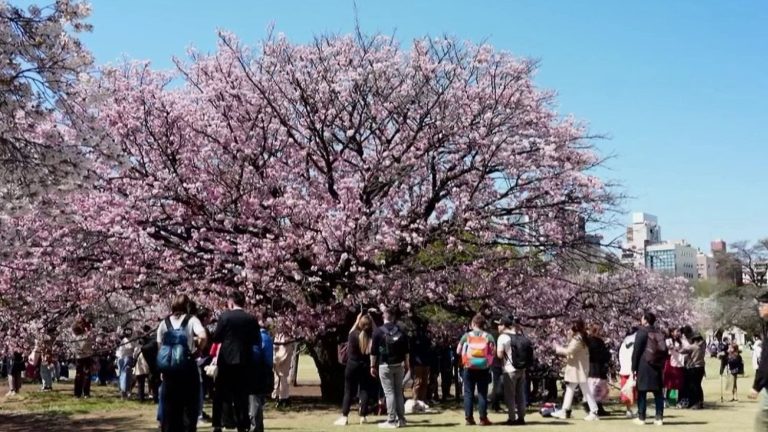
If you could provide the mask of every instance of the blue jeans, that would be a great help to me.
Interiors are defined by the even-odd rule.
[[[491,379],[489,370],[480,370],[464,369],[463,374],[463,382],[464,404],[465,417],[469,418],[473,417],[474,403],[475,388],[477,389],[478,409],[481,419],[487,417],[487,399],[488,389]]]
[[[164,387],[165,387],[163,382],[161,382],[159,387],[158,394],[157,420],[158,422],[162,422],[162,415],[164,403],[163,404],[164,396]]]
[[[655,420],[663,420],[664,402],[664,398],[662,390],[656,390],[651,392],[654,396],[655,404]],[[638,391],[638,419],[642,420],[646,420],[647,402],[647,395],[648,391]]]
[[[132,380],[132,357],[123,357],[118,360],[119,382],[119,390],[123,396],[127,396],[130,389],[130,385]]]

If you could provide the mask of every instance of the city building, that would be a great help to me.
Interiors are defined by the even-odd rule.
[[[703,280],[713,280],[717,279],[717,266],[715,258],[700,251],[696,255],[698,279]]]
[[[653,215],[645,213],[633,213],[632,218],[632,224],[627,227],[626,234],[626,241],[622,257],[622,261],[640,267],[645,265],[645,254],[647,246],[659,243],[661,243],[661,227],[659,226],[657,217]]]
[[[710,245],[711,250],[712,254],[719,253],[726,253],[727,251],[727,245],[725,241],[721,239],[718,239],[711,242]]]
[[[698,280],[697,259],[698,251],[682,239],[678,241],[659,243],[646,246],[645,251],[645,267],[655,271],[677,277],[681,276],[693,281]]]

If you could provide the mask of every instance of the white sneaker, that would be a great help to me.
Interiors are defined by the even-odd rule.
[[[336,420],[333,424],[336,426],[346,426],[348,423],[348,417],[346,416],[342,416]]]
[[[559,419],[565,420],[567,419],[567,415],[565,411],[563,410],[557,410],[551,414],[551,417]]]
[[[630,419],[631,419],[635,418],[635,414],[631,411],[626,411],[625,416],[625,418]]]
[[[378,428],[385,429],[391,429],[398,428],[398,424],[396,423],[391,423],[388,421],[383,422],[378,424]]]
[[[360,423],[361,425],[369,423],[368,422],[367,416],[366,418],[365,416],[360,418]]]
[[[646,423],[645,421],[638,418],[635,418],[633,421],[633,422],[635,425],[639,425],[641,426],[646,425]]]
[[[586,421],[595,421],[599,420],[599,418],[595,413],[591,413],[584,417],[585,422]]]
[[[663,420],[655,420],[654,423],[655,426],[663,426]]]

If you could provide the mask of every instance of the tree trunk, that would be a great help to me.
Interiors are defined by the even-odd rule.
[[[338,363],[337,351],[339,342],[339,336],[334,333],[322,336],[313,344],[308,346],[308,350],[316,365],[320,380],[322,401],[332,403],[340,403],[343,397],[344,389],[344,372],[345,366]]]

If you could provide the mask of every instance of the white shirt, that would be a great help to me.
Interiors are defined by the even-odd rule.
[[[198,318],[194,316],[191,316],[187,324],[186,331],[187,329],[187,336],[190,352],[194,353],[196,349],[194,337],[198,337],[199,338],[207,336],[205,330],[202,324]],[[168,330],[164,319],[158,327],[157,334],[157,339],[158,345],[162,345],[164,335]],[[170,318],[171,326],[175,329],[179,328],[186,315],[182,315],[177,317],[171,314]]]
[[[620,368],[619,375],[630,376],[632,373],[632,359],[636,334],[631,334],[633,335],[626,336],[622,342],[619,351],[619,360]]]
[[[753,347],[752,363],[753,367],[753,368],[756,372],[759,366],[759,362],[763,347],[762,346],[762,340],[758,340],[754,342]]]
[[[504,332],[499,335],[497,342],[497,357],[500,353],[503,357],[503,368],[504,372],[509,373],[516,371],[512,363],[511,337],[510,334],[512,333]]]
[[[133,345],[128,338],[123,338],[120,345],[116,351],[116,358],[120,359],[120,358],[133,356],[134,350]]]

